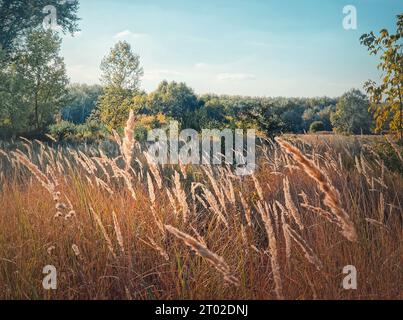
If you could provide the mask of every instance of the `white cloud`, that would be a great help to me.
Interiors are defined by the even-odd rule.
[[[129,30],[125,30],[121,32],[120,32],[115,35],[115,38],[124,38],[131,37],[135,38],[146,37],[149,35],[145,33],[136,33],[132,32]]]
[[[115,35],[115,38],[122,38],[127,36],[131,34],[130,30],[127,30],[120,32]]]
[[[205,69],[209,67],[209,65],[207,63],[199,62],[195,64],[194,67],[196,69]]]
[[[181,72],[173,70],[172,70],[161,69],[163,70],[154,70],[146,71],[144,75],[144,79],[147,80],[159,80],[161,81],[165,79],[170,80],[170,78],[175,78],[182,77],[185,75]]]
[[[237,81],[248,80],[252,80],[256,79],[256,76],[252,74],[240,73],[222,73],[217,75],[217,79],[220,81]]]

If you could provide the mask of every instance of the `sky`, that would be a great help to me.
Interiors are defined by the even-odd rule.
[[[360,45],[359,38],[363,33],[384,29],[395,30],[396,15],[403,12],[403,0],[197,0],[80,0],[79,23],[81,31],[73,36],[69,35],[63,37],[62,54],[65,58],[68,74],[72,82],[93,84],[100,83],[100,62],[116,42],[124,40],[130,43],[134,52],[138,54],[144,71],[140,87],[148,92],[153,91],[162,80],[185,82],[198,94],[208,93],[255,96],[288,96],[292,97],[337,96],[352,88],[362,89],[363,83],[369,79],[379,80],[376,58],[369,55],[365,48]],[[343,8],[347,5],[354,5],[357,11],[357,30],[347,30],[343,29]]]

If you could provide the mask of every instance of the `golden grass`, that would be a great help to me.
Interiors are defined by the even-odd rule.
[[[129,137],[133,119],[128,121],[124,139],[114,151],[109,142],[102,146],[52,147],[37,141],[25,141],[18,150],[3,143],[0,156],[0,298],[5,299],[371,299],[402,299],[402,264],[402,176],[389,170],[379,161],[371,161],[362,154],[357,157],[358,166],[347,166],[345,162],[355,158],[345,146],[335,148],[330,141],[321,143],[321,152],[302,137],[284,137],[276,142],[269,142],[259,149],[258,168],[252,177],[235,177],[227,167],[158,166],[148,161]],[[54,264],[58,272],[58,290],[48,291],[42,289],[43,267]],[[343,269],[347,265],[354,265],[358,271],[358,289],[350,291],[342,289]]]
[[[334,215],[335,221],[337,221],[342,230],[342,234],[349,240],[353,242],[357,240],[357,236],[355,227],[349,216],[342,206],[339,193],[326,176],[324,172],[313,161],[308,159],[299,149],[280,139],[276,139],[282,148],[293,156],[299,165],[304,169],[306,173],[318,183],[320,189],[324,195],[324,203],[331,211]],[[286,196],[286,200],[290,198],[290,196]],[[300,225],[301,223],[296,219],[297,223]],[[299,215],[293,214],[294,218]],[[285,185],[287,185],[288,181],[285,181]],[[291,200],[285,202],[288,204]],[[295,212],[293,208],[292,212]]]

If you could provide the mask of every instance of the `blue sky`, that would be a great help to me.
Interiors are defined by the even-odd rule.
[[[161,80],[184,81],[198,93],[235,94],[257,96],[338,96],[352,87],[361,88],[364,80],[380,78],[376,68],[377,61],[366,52],[359,42],[360,35],[371,30],[378,31],[384,27],[395,31],[395,16],[403,11],[403,0],[238,0],[80,0],[80,32],[73,37],[69,36],[64,37],[62,52],[72,82],[89,83],[99,83],[99,66],[102,59],[117,41],[126,39],[140,56],[145,73],[140,86],[147,91],[153,91]],[[353,5],[357,8],[358,20],[358,30],[345,30],[342,23],[344,16],[342,8],[347,5]]]

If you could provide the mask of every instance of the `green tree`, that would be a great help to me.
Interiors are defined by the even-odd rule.
[[[207,129],[223,129],[229,122],[227,118],[226,113],[225,107],[218,98],[214,98],[204,102],[203,100],[203,104],[200,108],[198,112],[197,117],[199,121],[200,128]]]
[[[272,137],[283,132],[287,129],[285,123],[283,122],[274,105],[270,101],[267,105],[261,101],[258,103],[254,103],[247,107],[243,109],[240,115],[243,123],[248,127],[254,127],[256,128],[268,136]]]
[[[28,130],[28,118],[29,114],[27,111],[29,107],[27,100],[25,97],[25,83],[22,77],[18,72],[15,64],[11,64],[0,70],[0,136],[9,136],[19,134]]]
[[[51,31],[33,31],[27,37],[24,43],[20,45],[18,52],[15,53],[14,61],[6,65],[6,67],[0,70],[1,85],[0,94],[0,131],[5,135],[27,133],[34,132],[39,133],[45,129],[47,125],[53,122],[60,108],[65,102],[66,87],[68,80],[63,59],[59,56],[60,44],[60,39],[56,34]]]
[[[61,115],[62,115],[62,119],[76,124],[81,124],[85,122],[95,108],[99,97],[102,94],[103,90],[102,86],[98,85],[72,84],[68,89],[68,104],[62,108]]]
[[[147,114],[154,115],[161,113],[170,118],[178,121],[183,128],[199,128],[199,120],[196,115],[196,112],[199,108],[201,104],[198,99],[193,90],[184,83],[162,81],[156,90],[147,96],[142,93],[134,98],[132,101],[133,103],[131,107],[137,112],[141,114]]]
[[[356,89],[352,89],[342,96],[336,106],[336,111],[331,116],[331,121],[334,128],[337,132],[351,134],[370,133],[373,126],[373,120],[371,115],[368,110],[369,106],[369,102],[366,96],[360,91]]]
[[[109,54],[102,60],[101,67],[102,74],[101,79],[104,85],[108,87],[113,87],[126,90],[135,91],[139,88],[140,78],[143,74],[143,70],[140,66],[140,59],[138,55],[133,52],[129,43],[125,41],[120,41],[112,48]]]
[[[294,106],[294,107],[288,110],[284,111],[281,115],[281,119],[284,123],[287,131],[298,133],[296,132],[301,132],[303,128],[303,123],[302,116],[300,110],[298,110],[297,106]]]
[[[324,131],[332,131],[333,128],[331,122],[331,115],[335,110],[336,109],[332,106],[328,106],[323,109],[318,113],[320,121],[323,123],[324,127]]]
[[[167,116],[179,121],[179,122],[183,128],[198,128],[198,122],[194,115],[199,106],[199,101],[193,90],[184,83],[171,82],[163,81],[159,86],[152,96],[153,105],[157,107],[159,111]]]
[[[120,41],[112,48],[110,52],[103,60],[101,64],[101,68],[102,74],[101,79],[105,88],[104,93],[99,100],[99,116],[101,121],[110,129],[116,128],[122,126],[127,119],[128,114],[133,96],[138,92],[140,82],[140,78],[143,74],[143,70],[140,66],[140,57],[132,51],[130,44],[124,41]]]
[[[360,39],[362,44],[366,46],[371,55],[380,55],[380,61],[378,68],[382,73],[383,82],[379,85],[374,81],[370,80],[366,82],[365,88],[370,97],[371,106],[376,122],[376,130],[380,132],[387,124],[392,132],[400,132],[400,138],[403,139],[403,129],[402,125],[403,117],[403,60],[403,46],[402,42],[403,36],[403,14],[397,15],[397,29],[395,34],[391,34],[385,29],[381,30],[378,36],[372,32],[362,35]]]
[[[26,94],[24,96],[29,105],[30,119],[30,125],[37,131],[45,129],[47,125],[53,122],[60,109],[66,103],[66,99],[68,80],[64,60],[59,54],[60,50],[61,40],[56,33],[49,31],[34,31],[28,35],[27,39],[17,55],[16,65],[17,71],[25,85]]]

